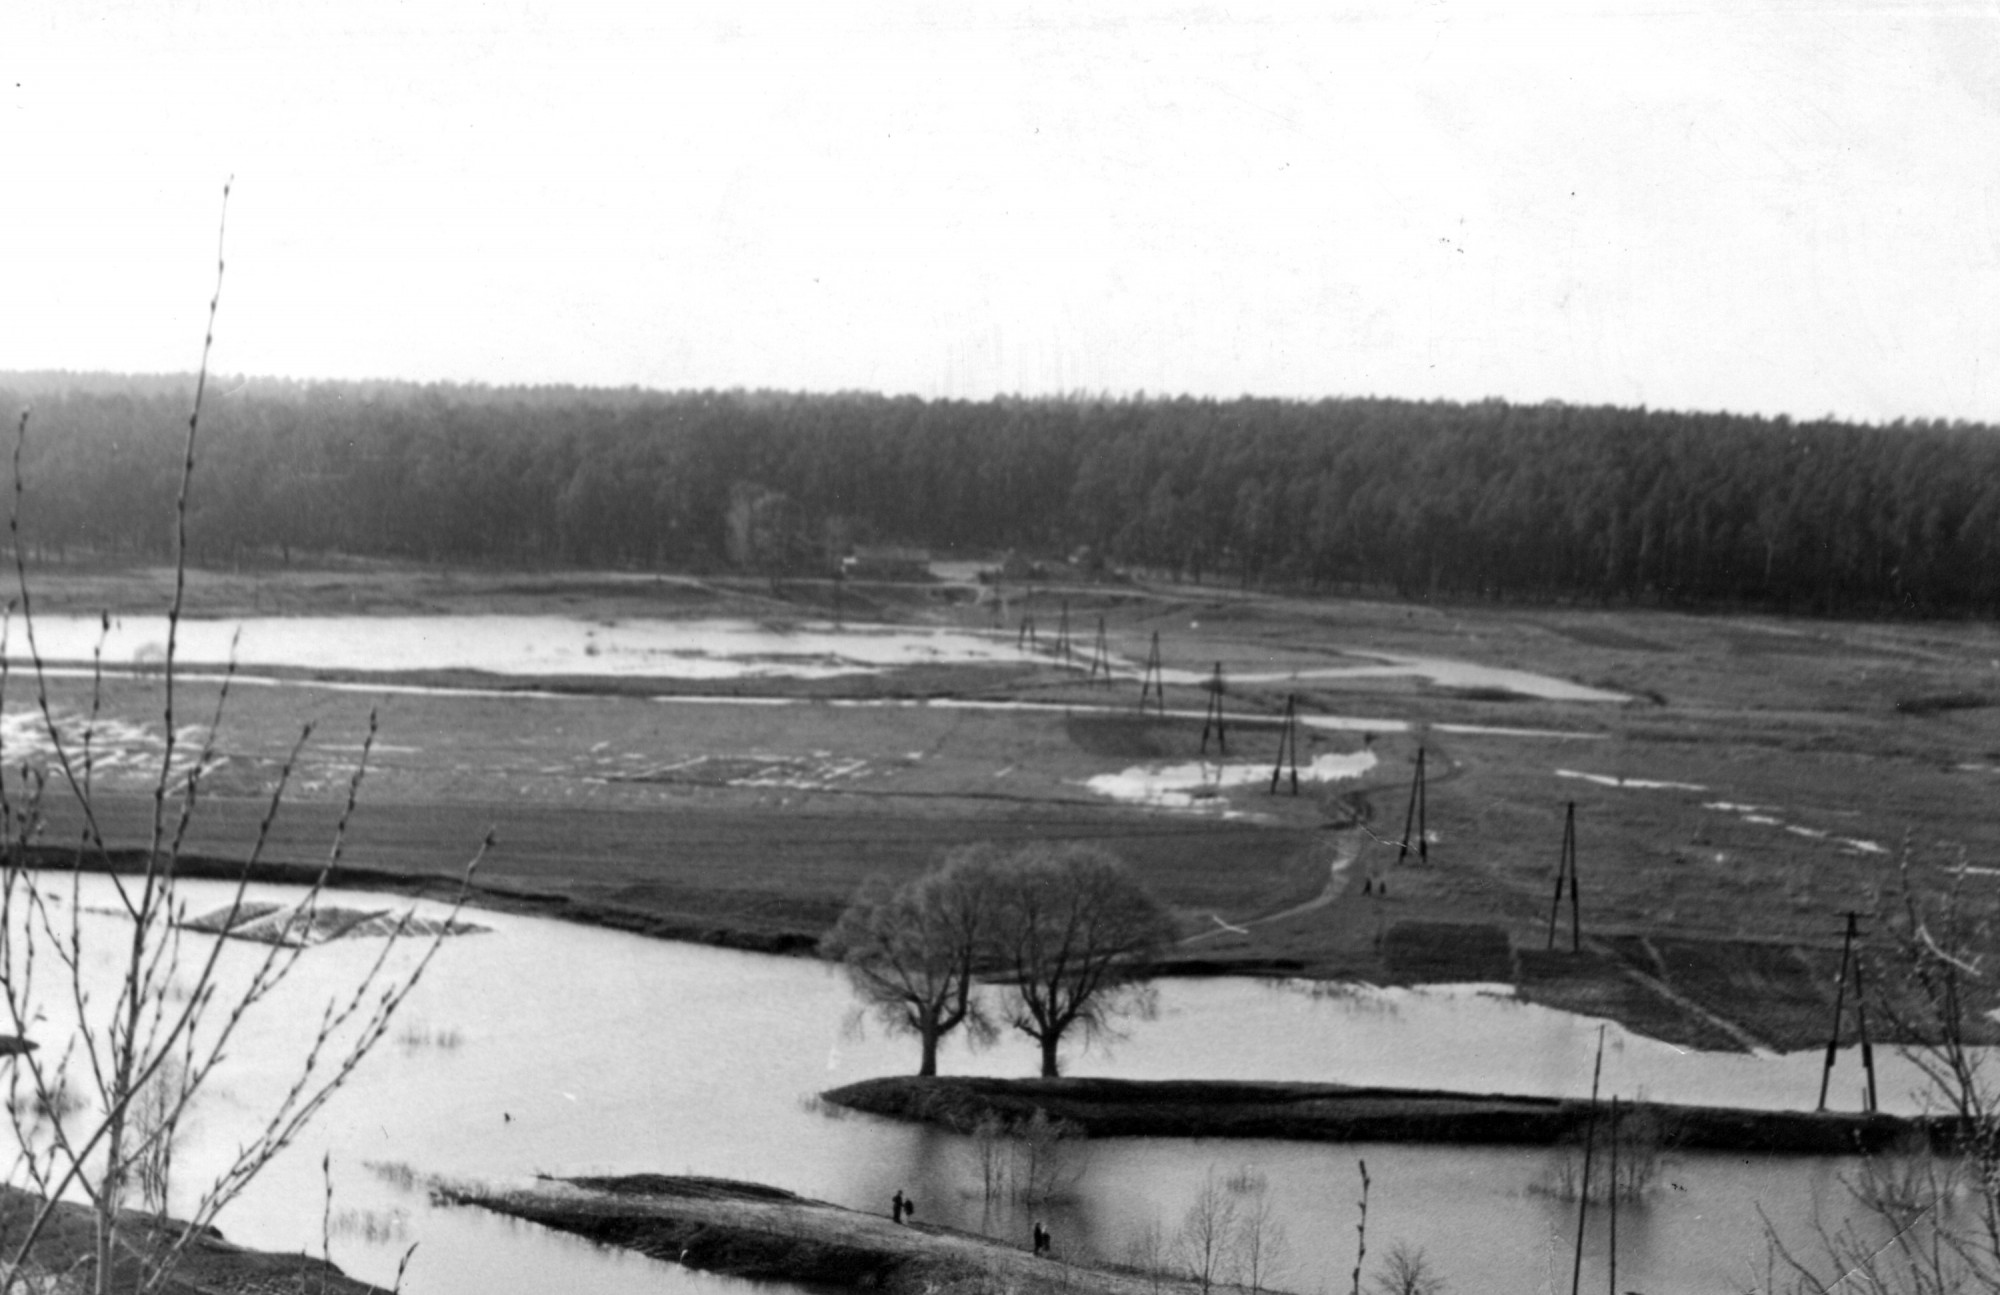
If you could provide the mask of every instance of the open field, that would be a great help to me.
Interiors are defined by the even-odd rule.
[[[839,594],[843,616],[914,627],[1015,631],[1030,607],[1046,647],[1067,603],[1073,643],[1087,654],[1100,616],[1121,677],[1101,688],[1045,653],[973,664],[921,664],[797,679],[483,675],[370,662],[367,669],[262,670],[233,689],[190,839],[197,852],[241,852],[303,720],[317,724],[272,839],[271,857],[306,861],[321,854],[374,707],[381,733],[347,857],[353,864],[429,875],[456,870],[491,826],[501,844],[481,875],[487,885],[560,903],[579,916],[674,934],[803,949],[869,874],[913,875],[954,845],[980,840],[1091,839],[1120,852],[1185,920],[1174,970],[1253,970],[1398,982],[1513,979],[1535,1000],[1610,1015],[1654,1035],[1701,1047],[1807,1047],[1824,1040],[1845,912],[1873,912],[1910,835],[1926,883],[1942,885],[1941,861],[2000,864],[2000,826],[1985,809],[2000,780],[2000,633],[1987,624],[1838,623],[1743,616],[1292,599],[1211,587],[1126,584],[1009,592],[1004,610],[973,584],[853,585]],[[830,583],[545,573],[470,573],[352,563],[317,571],[194,572],[189,615],[562,615],[598,621],[736,618],[776,630],[832,616]],[[1193,684],[1220,661],[1229,684],[1229,760],[1269,770],[1286,694],[1300,698],[1300,766],[1325,756],[1361,773],[1271,797],[1258,770],[1234,787],[1199,786],[1177,809],[1118,802],[1089,780],[1198,762],[1206,692]],[[151,819],[142,757],[158,750],[156,681],[125,660],[103,686],[103,712],[126,727],[98,726],[97,804],[107,836],[140,843]],[[60,570],[39,579],[39,611],[138,614],[164,605],[164,572]],[[1543,951],[1565,802],[1577,803],[1585,950]],[[1415,753],[1427,758],[1429,864],[1396,863]],[[1137,671],[1159,632],[1169,716],[1141,716]],[[88,679],[59,677],[49,683],[52,706],[74,726],[88,710]],[[213,683],[188,684],[178,713],[204,723],[216,704]],[[48,840],[74,839],[75,813],[52,796]],[[1972,873],[1967,898],[1991,912],[2000,876]],[[1393,666],[1407,657],[1488,667],[1486,674]],[[1492,682],[1493,670],[1529,672],[1566,688]],[[5,702],[11,718],[32,699],[18,672]],[[1581,684],[1628,700],[1567,700]],[[9,720],[9,766],[26,730]]]

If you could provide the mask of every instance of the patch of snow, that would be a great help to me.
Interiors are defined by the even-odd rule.
[[[1265,763],[1237,764],[1198,762],[1186,764],[1130,767],[1118,773],[1094,776],[1085,782],[1090,790],[1118,801],[1162,808],[1227,810],[1227,800],[1221,793],[1228,788],[1270,782],[1271,766]],[[1373,751],[1345,754],[1322,754],[1298,769],[1302,781],[1330,782],[1358,777],[1378,763]]]
[[[1867,854],[1886,854],[1887,850],[1877,842],[1861,838],[1836,837],[1825,830],[1787,822],[1776,816],[1776,807],[1726,801],[1704,802],[1703,808],[1737,814],[1744,823],[1779,828],[1788,833],[1812,840],[1824,840],[1843,847],[1852,852]]]
[[[1558,768],[1555,774],[1559,777],[1581,780],[1604,786],[1629,789],[1661,789],[1682,790],[1699,792],[1708,790],[1706,786],[1683,782],[1639,779],[1594,774]]]
[[[1495,689],[1538,700],[1618,703],[1630,700],[1626,694],[1591,687],[1525,671],[1453,660],[1375,652],[1355,652],[1350,655],[1380,663],[1366,665],[1311,667],[1288,671],[1266,671],[1230,674],[1225,677],[1232,682],[1267,684],[1271,683],[1400,678],[1420,678],[1442,687]],[[1166,668],[1162,673],[1163,682],[1197,687],[1209,681],[1210,672]],[[1126,667],[1136,676],[1137,669]]]
[[[1609,736],[1603,733],[1441,723],[1431,726],[1435,731],[1463,735],[1548,739],[1570,739],[1601,740]]]
[[[0,714],[0,759],[11,765],[26,761],[50,768],[58,763],[58,747],[78,776],[110,774],[124,779],[156,780],[167,745],[156,727],[100,715],[96,717],[56,707],[45,717],[37,707]],[[169,782],[180,783],[196,768],[209,734],[204,726],[194,725],[177,729]],[[209,751],[212,766],[220,757]]]

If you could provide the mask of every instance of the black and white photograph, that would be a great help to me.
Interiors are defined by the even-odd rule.
[[[10,0],[0,36],[0,1295],[544,1295],[1980,1295],[2000,1283],[2000,0],[687,0]]]

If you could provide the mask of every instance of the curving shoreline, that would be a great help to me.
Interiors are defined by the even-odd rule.
[[[1225,976],[1416,986],[1480,979],[1512,984],[1523,1001],[1618,1022],[1635,1033],[1703,1051],[1791,1050],[1819,1045],[1825,1028],[1822,1004],[1781,999],[1763,1004],[1762,1034],[1752,1034],[1668,984],[1652,941],[1626,935],[1594,939],[1580,956],[1513,948],[1498,928],[1405,920],[1392,929],[1387,943],[1392,966],[1324,967],[1268,950],[1209,951],[1184,942],[1150,968],[1155,977],[1197,979]],[[248,871],[252,882],[307,887],[322,877],[330,889],[377,891],[449,903],[463,891],[468,907],[552,919],[660,939],[775,956],[816,958],[820,936],[783,920],[768,923],[725,902],[715,908],[682,906],[669,896],[658,903],[571,890],[560,876],[547,875],[548,888],[520,884],[410,867],[304,863],[265,858]],[[80,856],[75,848],[38,844],[23,849],[26,865],[50,871],[135,874],[143,869],[144,850],[121,846]],[[181,877],[234,883],[245,874],[242,860],[188,852],[177,860]],[[1305,909],[1323,908],[1338,897],[1338,874]],[[1467,956],[1485,949],[1481,937],[1493,946],[1485,963],[1468,963]],[[1444,946],[1452,955],[1432,965],[1423,957]]]
[[[473,1206],[699,1270],[739,1278],[900,1293],[1008,1290],[1060,1290],[1083,1295],[1193,1295],[1204,1287],[1182,1278],[1069,1261],[1059,1253],[1036,1255],[1024,1246],[916,1221],[902,1223],[758,1184],[706,1177],[640,1174],[616,1177],[540,1178],[532,1186],[511,1188],[450,1184],[432,1189],[440,1202]]]

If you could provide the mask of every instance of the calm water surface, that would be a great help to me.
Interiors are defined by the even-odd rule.
[[[971,1145],[939,1131],[817,1111],[810,1095],[843,1082],[911,1068],[916,1049],[871,1027],[856,1033],[845,982],[821,964],[656,941],[541,919],[474,912],[489,933],[449,941],[391,1035],[298,1145],[219,1220],[231,1239],[267,1248],[319,1250],[325,1201],[319,1158],[333,1155],[334,1260],[354,1275],[387,1284],[408,1245],[418,1243],[404,1288],[413,1292],[717,1290],[740,1287],[466,1210],[436,1209],[367,1168],[369,1161],[407,1165],[419,1173],[516,1182],[537,1173],[698,1172],[766,1182],[853,1207],[883,1209],[899,1187],[919,1199],[923,1218],[1026,1238],[1030,1215],[985,1207]],[[1351,1265],[1359,1157],[1371,1170],[1370,1251],[1379,1254],[1398,1238],[1423,1247],[1453,1289],[1506,1295],[1566,1288],[1575,1209],[1540,1191],[1555,1156],[1550,1151],[1184,1140],[1103,1140],[1080,1153],[1067,1198],[1042,1210],[1062,1245],[1116,1257],[1152,1222],[1171,1232],[1208,1171],[1259,1180],[1287,1223],[1296,1267],[1285,1284],[1301,1290],[1341,1286]],[[1305,986],[1225,979],[1162,984],[1159,1016],[1110,1049],[1071,1057],[1070,1074],[1321,1080],[1528,1093],[1587,1095],[1599,1023],[1475,990],[1308,992]],[[1620,1282],[1653,1295],[1741,1289],[1763,1262],[1761,1210],[1800,1240],[1816,1212],[1836,1221],[1846,1203],[1839,1161],[1691,1156],[1674,1159],[1647,1205],[1620,1215]],[[178,1158],[179,1184],[189,1190],[284,1084],[330,986],[348,984],[378,952],[373,941],[343,941],[309,951],[301,978],[244,1039],[206,1097]],[[1632,1035],[1606,1028],[1605,1092],[1766,1107],[1811,1105],[1819,1058],[1700,1055]],[[946,1048],[945,1072],[1027,1075],[1036,1069],[1032,1048],[1012,1041],[982,1053]],[[1897,1067],[1884,1074],[1884,1099],[1908,1108],[1915,1076]],[[189,885],[192,910],[223,901],[220,887]],[[404,900],[346,894],[341,905],[402,908]],[[356,1225],[367,1217],[398,1234],[370,1242]],[[86,914],[91,932],[114,936],[118,918]],[[108,904],[107,887],[89,885],[85,907]],[[1836,1083],[1854,1084],[1859,1068],[1845,1057]],[[64,1030],[53,1005],[45,1045]],[[1604,1250],[1594,1222],[1589,1269]],[[237,964],[262,951],[232,944]],[[111,974],[109,943],[93,967]]]

